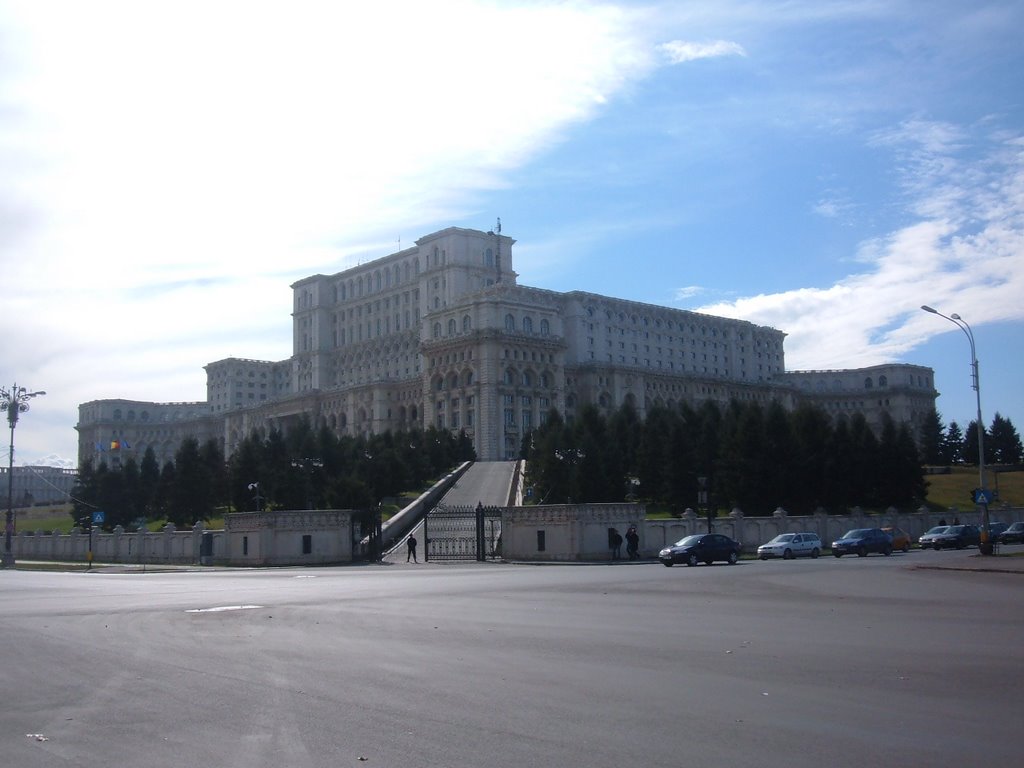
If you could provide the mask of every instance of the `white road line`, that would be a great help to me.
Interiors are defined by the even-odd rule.
[[[190,613],[220,612],[240,610],[255,609],[263,608],[265,606],[255,605],[234,605],[230,606],[223,606],[185,610]]]

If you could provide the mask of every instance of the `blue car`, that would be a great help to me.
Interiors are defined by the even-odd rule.
[[[845,554],[855,554],[862,558],[873,552],[887,556],[891,555],[893,548],[891,536],[879,528],[863,528],[849,530],[840,538],[832,542],[832,553],[837,559]]]

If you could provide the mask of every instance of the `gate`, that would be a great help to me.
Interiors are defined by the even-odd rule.
[[[353,561],[377,562],[381,559],[382,521],[380,509],[354,512],[351,518],[352,548],[352,555]]]
[[[425,561],[484,561],[489,557],[493,559],[500,556],[501,531],[501,507],[488,507],[478,504],[475,508],[469,505],[459,506],[439,505],[428,513],[423,522],[425,544],[424,557]]]

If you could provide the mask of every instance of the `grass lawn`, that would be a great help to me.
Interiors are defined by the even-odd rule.
[[[928,485],[927,500],[932,507],[948,508],[954,506],[962,510],[975,508],[970,495],[972,490],[978,486],[978,471],[975,467],[954,467],[949,475],[926,475]],[[987,469],[986,478],[988,488],[994,491],[998,488],[998,496],[990,508],[994,513],[1005,504],[1014,507],[1024,506],[1024,471],[994,473]],[[997,515],[992,519],[998,519]]]

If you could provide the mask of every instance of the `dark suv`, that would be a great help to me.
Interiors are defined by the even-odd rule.
[[[879,528],[852,529],[832,543],[832,553],[837,559],[845,554],[856,554],[861,557],[865,557],[870,552],[880,553],[889,556],[893,551],[892,539],[886,532]]]
[[[936,550],[947,548],[963,549],[968,546],[977,546],[980,542],[980,536],[979,529],[973,525],[952,525],[944,532],[936,536],[933,541],[933,545]]]

